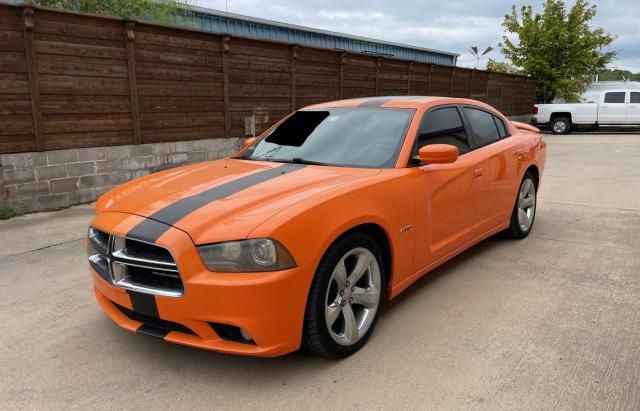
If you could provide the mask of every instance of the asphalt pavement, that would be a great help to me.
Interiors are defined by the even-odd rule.
[[[93,214],[93,206],[81,206],[57,212],[23,216],[0,223],[0,408],[5,409],[295,409],[625,409],[640,410],[640,134],[610,135],[600,133],[547,136],[549,158],[540,193],[536,224],[529,238],[519,241],[492,237],[433,272],[385,307],[374,336],[358,354],[339,362],[296,353],[277,359],[242,358],[179,346],[122,330],[102,313],[94,299],[81,239]]]

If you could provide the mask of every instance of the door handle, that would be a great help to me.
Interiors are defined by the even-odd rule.
[[[516,152],[515,150],[515,155],[518,159],[522,158],[525,152],[522,150],[517,150]]]
[[[632,105],[630,105],[629,108],[635,108],[638,106]]]
[[[479,178],[480,177],[484,174],[484,170],[481,168],[473,170],[473,175],[475,178]]]

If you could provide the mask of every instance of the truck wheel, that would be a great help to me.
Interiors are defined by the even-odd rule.
[[[555,118],[552,122],[551,127],[553,134],[568,134],[571,130],[571,122],[568,118],[560,117],[559,118]]]

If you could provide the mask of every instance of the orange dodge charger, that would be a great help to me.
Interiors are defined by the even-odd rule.
[[[296,111],[255,139],[250,139],[235,157],[191,165],[156,173],[124,184],[100,198],[87,237],[88,258],[97,300],[108,316],[124,329],[177,343],[234,354],[276,356],[304,348],[319,355],[336,358],[348,356],[362,347],[373,332],[382,304],[439,265],[493,234],[504,232],[513,238],[524,238],[530,233],[536,213],[536,198],[545,162],[545,141],[535,127],[510,121],[490,106],[474,100],[434,97],[403,96],[353,99],[315,105]]]

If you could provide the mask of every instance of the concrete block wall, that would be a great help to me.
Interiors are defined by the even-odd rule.
[[[93,202],[102,194],[129,180],[158,171],[187,164],[217,159],[232,155],[240,149],[243,139],[238,138],[201,140],[107,147],[97,147],[13,154],[0,154],[0,207],[8,208],[18,213],[53,210],[77,204]]]

